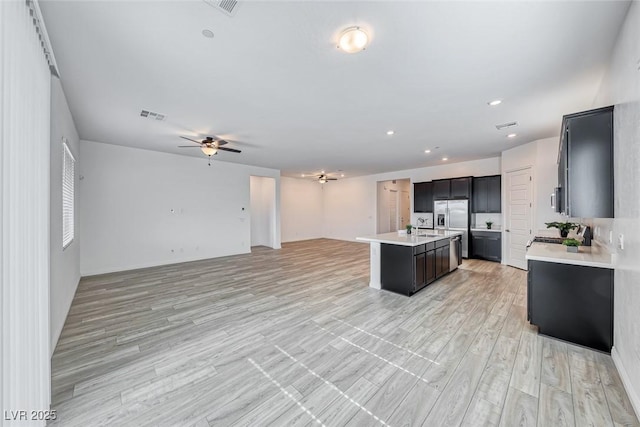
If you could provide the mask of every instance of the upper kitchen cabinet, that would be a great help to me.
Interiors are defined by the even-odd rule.
[[[563,116],[561,142],[560,140],[558,173],[560,190],[556,202],[563,213],[571,217],[594,218],[613,218],[614,214],[613,140],[613,106]]]
[[[494,175],[496,176],[478,177],[473,179],[472,202],[472,213],[501,213],[501,175]]]
[[[444,180],[437,180],[433,181],[433,200],[446,200],[450,198],[450,182],[449,178]]]
[[[433,182],[422,182],[420,183],[414,183],[414,212],[419,213],[429,213],[433,212]]]
[[[469,199],[471,194],[471,187],[472,177],[464,177],[462,178],[456,178],[450,180],[450,199]]]
[[[471,190],[471,177],[461,177],[463,178],[458,178],[438,180],[433,181],[433,199],[436,200],[459,199],[466,199],[470,198]]]

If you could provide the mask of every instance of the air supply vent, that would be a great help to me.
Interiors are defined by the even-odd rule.
[[[500,130],[517,126],[519,124],[516,122],[510,122],[508,123],[507,123],[496,125],[496,127],[499,131]]]
[[[234,16],[240,3],[236,0],[203,0],[204,2],[229,16]]]
[[[158,113],[145,110],[141,110],[140,116],[145,118],[154,119],[160,121],[164,121],[167,115]]]

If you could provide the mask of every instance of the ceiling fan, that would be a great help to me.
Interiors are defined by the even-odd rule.
[[[197,141],[193,139],[187,137],[181,136],[182,138],[195,143],[199,145],[195,145],[179,146],[179,148],[200,148],[203,153],[208,156],[210,165],[211,156],[217,155],[219,150],[237,153],[241,153],[241,150],[230,148],[224,147],[222,146],[227,144],[229,142],[215,136],[208,136],[201,141]]]
[[[312,177],[317,180],[320,184],[324,184],[330,181],[338,180],[338,178],[328,176],[332,173],[325,173],[325,171],[323,171],[319,173],[303,174],[303,177]]]

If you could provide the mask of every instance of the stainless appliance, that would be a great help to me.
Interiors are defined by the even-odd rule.
[[[462,232],[462,257],[468,258],[469,236],[469,204],[468,200],[440,200],[434,202],[435,229],[458,231]]]
[[[462,261],[462,241],[461,236],[455,236],[450,238],[450,272],[458,268]]]

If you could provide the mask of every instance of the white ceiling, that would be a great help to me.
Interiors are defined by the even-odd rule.
[[[324,170],[344,170],[347,176],[406,169],[439,164],[444,155],[452,162],[495,156],[513,146],[558,134],[562,115],[591,107],[629,3],[625,1],[560,1],[438,2],[360,1],[242,2],[232,18],[201,1],[68,1],[41,1],[41,6],[73,117],[82,139],[204,157],[198,149],[178,149],[185,142],[177,137],[214,134],[240,142],[228,145],[242,150],[242,154],[222,153],[216,159],[280,169],[285,175]],[[350,55],[335,48],[340,30],[357,24],[370,33],[371,42],[366,51]],[[494,125],[517,120],[517,138],[507,139]],[[142,108],[168,115],[164,122],[140,118]],[[488,107],[487,102],[497,98],[505,100],[499,107]],[[214,39],[202,36],[203,28],[215,33]],[[438,146],[429,156],[423,151]]]

